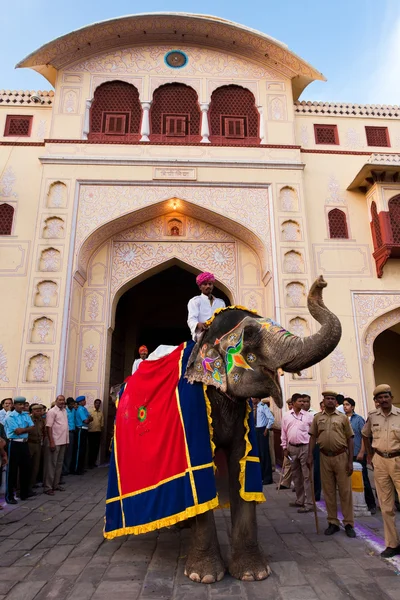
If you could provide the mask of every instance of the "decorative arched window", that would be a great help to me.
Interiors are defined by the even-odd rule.
[[[378,213],[377,210],[376,203],[373,201],[371,205],[372,224],[373,238],[374,246],[375,250],[379,248],[383,245],[381,230]]]
[[[90,113],[90,130],[88,136],[88,140],[138,142],[139,137],[142,112],[138,90],[132,85],[128,83],[120,81],[112,81],[101,84],[95,91]]]
[[[389,216],[392,233],[393,244],[400,244],[400,196],[396,196],[390,200],[388,204],[389,208]]]
[[[2,203],[4,204],[0,204],[0,235],[11,235],[12,231],[13,222],[14,214],[14,207],[6,203]]]
[[[216,89],[212,94],[209,112],[210,128],[210,141],[215,143],[245,145],[256,144],[260,144],[259,129],[259,124],[260,116],[255,103],[254,95],[248,90],[236,85],[227,85]]]
[[[200,142],[201,138],[200,133],[201,113],[198,101],[197,92],[192,88],[186,85],[179,83],[172,83],[163,85],[156,89],[153,96],[153,100],[150,113],[151,128],[150,133],[150,139],[152,142],[183,143],[195,143]]]
[[[331,239],[334,238],[348,239],[348,229],[347,225],[346,214],[341,210],[336,208],[329,211],[328,216],[329,232],[329,236]]]

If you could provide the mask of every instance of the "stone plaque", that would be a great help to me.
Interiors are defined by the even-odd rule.
[[[165,167],[155,167],[153,174],[153,179],[162,180],[197,180],[197,172],[196,168],[187,168]]]

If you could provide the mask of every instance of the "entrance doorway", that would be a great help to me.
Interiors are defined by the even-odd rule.
[[[175,264],[139,283],[127,291],[120,299],[116,309],[115,326],[112,338],[110,374],[110,387],[122,383],[131,373],[134,359],[138,357],[138,349],[142,344],[146,345],[150,353],[162,344],[171,345],[177,345],[190,339],[190,333],[187,323],[187,302],[194,296],[200,293],[195,281],[196,275]],[[115,416],[115,407],[110,398],[108,408],[106,443],[106,450],[110,446]],[[221,289],[215,286],[214,291],[215,296],[224,300],[227,306],[232,302]]]
[[[190,332],[187,325],[187,304],[190,298],[200,293],[195,281],[195,275],[179,266],[174,265],[158,273],[139,283],[125,293],[119,300],[116,311],[115,326],[112,339],[110,378],[110,386],[120,383],[131,373],[132,366],[134,359],[138,357],[138,349],[142,344],[146,345],[150,353],[161,344],[172,345],[177,345],[186,340],[190,339]],[[222,298],[228,306],[231,302],[223,291],[216,286],[213,291],[217,297]]]
[[[396,406],[400,407],[400,377],[398,365],[398,358],[400,350],[400,324],[397,324],[379,334],[375,339],[373,348],[375,357],[374,368],[374,372],[376,385],[383,383],[390,384],[394,398],[394,402]]]

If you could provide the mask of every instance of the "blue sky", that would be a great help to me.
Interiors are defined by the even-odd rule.
[[[206,0],[196,3],[179,0],[147,0],[141,3],[124,0],[70,0],[62,3],[57,0],[9,0],[2,8],[0,16],[1,33],[0,40],[0,89],[50,89],[48,82],[38,74],[28,69],[13,69],[16,63],[31,52],[52,39],[93,22],[124,15],[147,11],[178,11],[211,14],[235,21],[259,30],[278,39],[324,74],[328,82],[314,82],[303,93],[302,99],[322,101],[338,101],[360,103],[400,104],[400,0],[336,0],[332,2],[328,0],[254,0],[250,2],[235,0]]]

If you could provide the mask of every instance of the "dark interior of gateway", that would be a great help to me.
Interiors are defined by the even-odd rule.
[[[196,274],[188,271],[178,265],[174,265],[144,280],[128,290],[119,300],[116,311],[115,324],[112,340],[110,375],[110,387],[122,382],[131,372],[134,359],[139,357],[138,350],[142,344],[146,345],[150,353],[162,344],[171,345],[177,345],[184,341],[189,340],[191,336],[187,323],[187,304],[190,299],[200,293],[195,281]],[[222,290],[214,286],[214,296],[222,298],[228,306],[231,302]],[[110,404],[109,409],[109,423],[113,423],[114,406]]]

